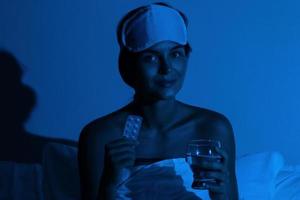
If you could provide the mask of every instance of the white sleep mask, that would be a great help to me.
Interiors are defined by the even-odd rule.
[[[177,43],[183,45],[187,44],[187,28],[184,20],[177,10],[166,6],[151,4],[143,9],[139,12],[132,16],[124,22],[122,29],[121,38],[121,47],[126,47],[129,51],[136,52],[142,51],[161,41],[172,41]]]

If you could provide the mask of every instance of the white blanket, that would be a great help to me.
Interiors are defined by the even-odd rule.
[[[191,188],[193,177],[192,172],[189,166],[185,161],[184,158],[178,158],[176,159],[170,159],[157,162],[153,163],[149,165],[145,165],[136,167],[130,171],[130,175],[125,178],[119,185],[117,189],[117,199],[122,200],[154,200],[158,199],[181,200],[197,200],[201,199],[205,200],[210,199],[207,190],[196,190]]]

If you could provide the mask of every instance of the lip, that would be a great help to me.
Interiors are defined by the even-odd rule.
[[[172,87],[176,82],[176,80],[161,80],[157,82],[159,86],[166,88]]]

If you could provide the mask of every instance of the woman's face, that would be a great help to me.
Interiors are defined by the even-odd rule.
[[[182,86],[184,79],[187,66],[188,56],[185,51],[185,47],[174,42],[168,41],[164,41],[159,43],[158,43],[147,49],[143,51],[138,53],[136,64],[138,79],[137,84],[135,88],[137,94],[145,97],[157,99],[157,100],[164,99],[174,98]]]

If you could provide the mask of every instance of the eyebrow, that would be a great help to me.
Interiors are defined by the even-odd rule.
[[[172,50],[180,48],[184,48],[184,45],[179,45],[181,44],[177,45],[174,47],[170,49]]]
[[[158,54],[161,52],[152,49],[148,49],[142,52],[145,53],[151,53]],[[184,48],[184,46],[179,44],[180,45],[177,45],[171,48],[170,51],[172,51],[176,49],[183,48]]]

